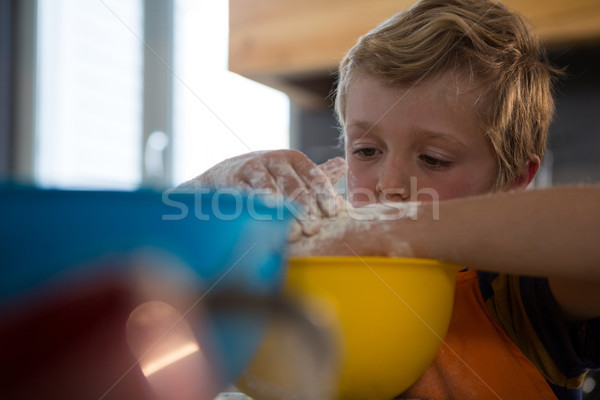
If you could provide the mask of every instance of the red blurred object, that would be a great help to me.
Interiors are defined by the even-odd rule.
[[[76,287],[70,287],[59,293],[55,290],[45,294],[15,310],[8,310],[0,320],[0,334],[2,369],[0,380],[5,398],[120,399],[152,398],[151,391],[128,346],[124,328],[130,312],[140,302],[127,280],[111,277]]]
[[[164,276],[153,275],[152,271],[142,269],[132,275],[131,269],[123,268],[124,274],[114,273],[109,275],[80,277],[54,285],[49,285],[24,299],[0,306],[0,384],[3,398],[18,399],[92,399],[96,400],[123,399],[191,399],[202,400],[215,398],[222,384],[216,368],[198,368],[197,355],[185,357],[169,365],[152,377],[145,376],[128,340],[126,329],[133,311],[148,302],[162,302],[175,310],[195,304],[194,312],[186,317],[185,325],[199,327],[202,310],[180,282],[166,280]],[[154,318],[147,327],[148,332],[156,333],[157,325],[161,325],[160,317]],[[188,335],[199,345],[198,331]],[[211,365],[211,359],[205,359],[202,365]],[[161,329],[172,330],[163,323]],[[156,347],[161,348],[159,336]]]

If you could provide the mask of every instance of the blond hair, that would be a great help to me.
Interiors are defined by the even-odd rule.
[[[448,71],[466,72],[484,87],[484,100],[478,109],[483,129],[497,158],[495,189],[505,188],[516,177],[534,154],[543,159],[546,146],[548,129],[554,112],[552,89],[553,80],[560,72],[548,64],[543,50],[528,21],[498,2],[487,0],[421,0],[410,8],[397,14],[359,39],[340,64],[335,102],[335,111],[342,128],[345,123],[346,94],[353,80],[361,73],[370,74],[392,85],[405,85],[417,83],[424,79],[435,78]]]

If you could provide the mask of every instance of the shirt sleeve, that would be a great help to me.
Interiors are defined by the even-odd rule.
[[[559,369],[570,375],[579,373],[586,369],[600,368],[600,318],[573,324],[567,323],[562,316],[560,308],[551,292],[547,278],[519,277],[521,298],[529,319],[540,339],[552,357],[558,364]]]
[[[561,393],[560,398],[576,398],[564,394],[579,391],[587,370],[600,368],[600,318],[575,324],[568,324],[562,317],[559,306],[551,292],[547,279],[482,272],[478,272],[480,289],[489,312],[511,339],[539,370],[557,393]]]

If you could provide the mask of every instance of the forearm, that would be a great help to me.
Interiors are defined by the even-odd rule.
[[[421,208],[416,223],[412,224],[413,237],[410,241],[415,255],[440,259],[477,269],[516,274],[600,281],[600,187],[557,188],[519,192],[439,202],[439,218],[434,218],[434,203],[424,204]],[[407,235],[406,228],[397,223],[397,228]]]
[[[395,218],[389,207],[379,205],[367,210],[356,209],[340,214],[337,218],[327,220],[319,234],[292,245],[291,254],[295,256],[320,255],[371,255],[433,258],[474,269],[511,274],[547,277],[552,291],[566,318],[573,320],[584,320],[600,316],[600,187],[558,188],[501,194],[444,201],[437,203],[421,203],[416,216],[411,211],[402,216],[402,206]]]

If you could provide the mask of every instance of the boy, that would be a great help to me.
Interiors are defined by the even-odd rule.
[[[186,185],[211,184],[280,191],[306,207],[293,236],[292,255],[339,254],[432,257],[469,267],[458,276],[455,309],[448,334],[438,355],[423,377],[399,398],[464,399],[580,399],[581,385],[587,369],[600,367],[600,253],[595,240],[600,233],[600,189],[595,187],[536,190],[518,193],[532,182],[543,158],[548,128],[554,111],[550,85],[556,72],[543,61],[543,53],[526,20],[496,2],[480,0],[423,0],[364,35],[341,62],[335,108],[344,133],[346,155],[348,200],[355,207],[379,203],[375,208],[388,216],[367,221],[341,217],[348,214],[333,192],[331,184],[342,175],[345,165],[337,158],[317,167],[298,152],[282,151],[248,154],[223,162]],[[390,218],[388,203],[418,202],[417,212],[409,218]]]

